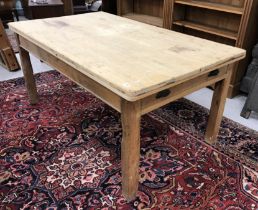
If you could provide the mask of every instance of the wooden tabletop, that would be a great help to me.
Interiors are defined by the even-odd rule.
[[[10,28],[18,34],[52,54],[119,95],[127,100],[132,101],[142,98],[172,83],[184,80],[189,77],[196,76],[222,65],[239,60],[245,56],[245,51],[241,49],[209,41],[160,28],[102,12],[54,18],[11,23],[9,24]]]

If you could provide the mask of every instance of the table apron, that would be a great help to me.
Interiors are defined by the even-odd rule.
[[[141,99],[141,113],[142,115],[161,107],[169,103],[185,96],[193,92],[205,87],[215,84],[215,83],[224,79],[228,76],[228,71],[232,70],[228,67],[231,65],[227,65],[217,70],[213,70],[217,72],[217,74],[212,76],[211,72],[206,73],[193,78],[189,80],[185,81],[170,88],[168,88],[158,93],[149,96],[145,98]]]

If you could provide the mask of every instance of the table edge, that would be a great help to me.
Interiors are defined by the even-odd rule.
[[[16,23],[9,23],[9,28],[13,31],[18,35],[26,39],[26,40],[43,49],[54,56],[76,69],[90,78],[107,88],[121,97],[129,101],[136,101],[142,99],[151,95],[157,93],[162,90],[166,89],[170,87],[174,84],[184,82],[189,77],[197,77],[200,75],[233,63],[241,60],[246,57],[246,50],[239,48],[243,52],[238,54],[240,55],[233,56],[230,58],[223,60],[222,61],[207,67],[204,69],[198,69],[188,74],[183,75],[182,77],[178,77],[177,80],[173,78],[163,82],[163,83],[151,86],[138,91],[125,92],[118,87],[95,75],[91,74],[89,71],[80,69],[80,67],[73,65],[73,62],[63,56],[58,56],[59,54],[53,50],[51,50],[47,47],[39,43],[35,40],[23,33],[13,26],[11,26]]]

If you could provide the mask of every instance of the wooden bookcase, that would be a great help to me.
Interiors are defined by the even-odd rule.
[[[142,22],[160,27],[165,27],[163,28],[171,29],[172,25],[172,6],[173,0],[117,0],[117,5],[118,15],[131,19]]]
[[[247,55],[246,59],[238,63],[233,66],[234,69],[229,92],[229,98],[237,95],[240,87],[240,83],[246,71],[251,55],[252,48],[258,39],[257,29],[258,29],[257,11],[258,1],[256,0],[174,0],[172,24],[172,29],[181,32],[207,39],[226,44],[246,49],[247,51]]]
[[[242,48],[247,50],[247,58],[233,66],[234,69],[231,84],[230,83],[229,97],[232,97],[238,94],[241,82],[251,58],[251,54],[252,48],[258,40],[258,0],[117,0],[117,10],[119,15],[132,19],[165,28],[174,30],[199,37],[226,44]]]

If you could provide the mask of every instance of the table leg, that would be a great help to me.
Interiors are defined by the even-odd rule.
[[[121,156],[122,178],[122,190],[123,194],[128,201],[135,199],[138,188],[139,176],[139,170],[140,148],[140,121],[141,117],[140,110],[140,102],[130,102],[123,100],[121,107],[121,118],[123,131],[123,135],[121,147]]]
[[[29,100],[31,104],[36,104],[38,101],[38,97],[36,85],[35,80],[33,73],[33,70],[29,54],[29,52],[24,49],[21,47],[20,46],[19,51],[21,62],[21,64],[23,72],[26,85],[27,91],[29,96]]]
[[[208,120],[208,124],[206,130],[205,139],[208,143],[212,144],[216,142],[217,137],[222,119],[226,100],[228,92],[230,82],[232,73],[232,69],[231,66],[228,66],[223,68],[228,68],[228,74],[226,78],[225,79],[220,81],[215,84],[215,88],[214,90],[213,97],[210,110],[210,115]]]

